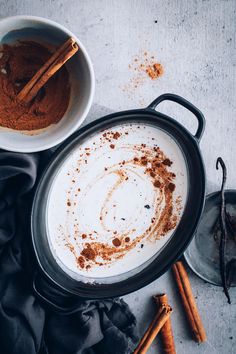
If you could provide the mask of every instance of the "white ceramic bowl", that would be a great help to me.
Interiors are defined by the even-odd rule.
[[[19,39],[26,40],[45,41],[52,44],[59,45],[70,36],[74,37],[79,46],[79,51],[65,64],[69,72],[71,87],[71,96],[69,106],[65,114],[60,122],[50,127],[45,131],[36,135],[27,135],[20,132],[10,130],[0,129],[0,148],[12,151],[23,152],[34,152],[48,149],[60,143],[72,134],[82,123],[86,117],[91,106],[94,94],[95,80],[92,64],[87,52],[83,45],[76,36],[64,27],[50,20],[43,18],[31,16],[15,16],[0,20],[0,43],[9,43],[14,42]]]

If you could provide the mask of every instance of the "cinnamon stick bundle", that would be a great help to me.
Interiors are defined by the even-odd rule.
[[[133,354],[145,354],[151,345],[153,341],[165,323],[168,319],[172,312],[172,308],[168,305],[161,305],[156,315],[146,331],[143,336]]]
[[[190,327],[194,337],[195,341],[199,343],[206,341],[207,337],[198,311],[194,297],[192,291],[189,279],[186,271],[182,262],[179,261],[173,265],[172,269],[173,273],[183,305]]]
[[[160,333],[162,340],[163,352],[166,354],[176,354],[175,346],[172,328],[171,321],[170,317],[169,317],[163,326],[160,332]],[[155,295],[154,298],[155,301],[158,306],[159,307],[168,305],[168,298],[166,294],[161,294],[159,295]]]
[[[27,103],[31,101],[36,95],[40,89],[61,67],[63,65],[77,52],[79,48],[77,44],[73,38],[69,38],[66,42],[61,45],[56,51],[48,60],[36,73],[26,85],[22,89],[17,96],[18,100]]]

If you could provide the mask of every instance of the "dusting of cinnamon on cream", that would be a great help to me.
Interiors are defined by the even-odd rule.
[[[159,239],[175,228],[178,221],[178,217],[173,209],[173,203],[178,201],[173,200],[173,193],[175,189],[175,174],[168,169],[172,164],[172,160],[168,159],[158,146],[150,147],[143,143],[142,144],[133,146],[132,149],[135,153],[135,157],[131,160],[122,160],[117,166],[117,170],[114,170],[114,165],[112,168],[113,173],[117,174],[118,180],[111,191],[107,195],[103,208],[99,217],[101,227],[109,233],[112,233],[106,227],[105,223],[107,212],[106,206],[116,189],[126,181],[128,177],[121,167],[130,166],[131,163],[141,167],[149,179],[150,178],[154,186],[162,196],[162,200],[165,200],[165,205],[163,210],[158,218],[152,216],[150,220],[150,224],[145,231],[134,239],[132,237],[132,232],[135,232],[135,229],[129,233],[121,233],[116,230],[112,232],[114,236],[111,243],[101,243],[98,241],[93,241],[92,235],[95,230],[88,234],[82,234],[82,240],[89,236],[91,243],[86,242],[80,254],[75,254],[74,248],[72,249],[69,244],[69,241],[66,237],[66,244],[69,249],[76,257],[78,267],[88,269],[96,265],[103,265],[108,264],[115,260],[122,258],[131,250],[139,244],[143,245],[142,241],[147,240],[154,240]],[[110,145],[109,140],[114,138],[112,134],[103,133],[103,138]],[[159,208],[159,200],[157,197],[153,215],[157,215]],[[150,209],[150,205],[144,205],[145,209]],[[114,139],[119,138],[116,134]],[[109,172],[109,167],[105,169]],[[114,203],[113,207],[117,207]]]

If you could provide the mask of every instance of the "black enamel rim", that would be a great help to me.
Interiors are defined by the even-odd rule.
[[[201,136],[204,125],[204,121],[201,129],[199,129],[195,137],[188,132],[185,128],[172,118],[165,115],[154,110],[156,106],[156,100],[146,109],[142,109],[119,112],[104,117],[87,125],[74,134],[54,153],[39,182],[33,203],[31,217],[31,226],[32,240],[36,256],[40,269],[46,277],[65,291],[83,298],[92,299],[97,299],[120,296],[134,291],[148,284],[156,279],[169,269],[173,263],[179,259],[192,239],[200,218],[203,209],[205,196],[205,178],[204,165],[198,144],[198,140]],[[43,212],[45,209],[46,198],[49,188],[57,167],[79,141],[89,136],[94,132],[107,128],[111,125],[120,124],[127,122],[137,122],[135,121],[154,124],[169,134],[179,145],[184,155],[188,172],[189,186],[190,186],[184,212],[179,224],[169,242],[156,257],[153,262],[136,275],[132,276],[125,280],[111,284],[88,284],[80,282],[71,278],[59,267],[51,253],[45,231],[41,229],[42,225],[42,216],[46,217]],[[162,99],[180,98],[171,94],[171,98]],[[186,101],[182,99],[181,104]]]

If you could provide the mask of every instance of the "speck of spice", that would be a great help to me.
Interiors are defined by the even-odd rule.
[[[171,159],[166,158],[162,163],[167,166],[171,166],[172,165],[172,161],[169,160]]]
[[[117,238],[116,238],[112,240],[112,242],[115,247],[119,247],[121,245],[121,241]]]
[[[119,138],[121,134],[118,132],[116,132],[113,134],[113,138],[117,140]]]
[[[155,180],[153,184],[155,186],[153,187],[160,188],[161,184],[160,181],[156,180]]]
[[[79,266],[83,269],[85,265],[85,261],[84,257],[80,256],[77,258],[77,262]]]
[[[88,246],[81,251],[81,255],[85,257],[86,259],[90,260],[94,260],[96,257],[96,253],[95,251],[91,246],[87,245]]]
[[[151,79],[154,80],[161,76],[163,74],[164,70],[161,64],[159,63],[155,63],[151,65],[150,65],[146,68],[146,72]]]
[[[175,189],[175,184],[173,183],[169,183],[168,188],[172,193]]]

